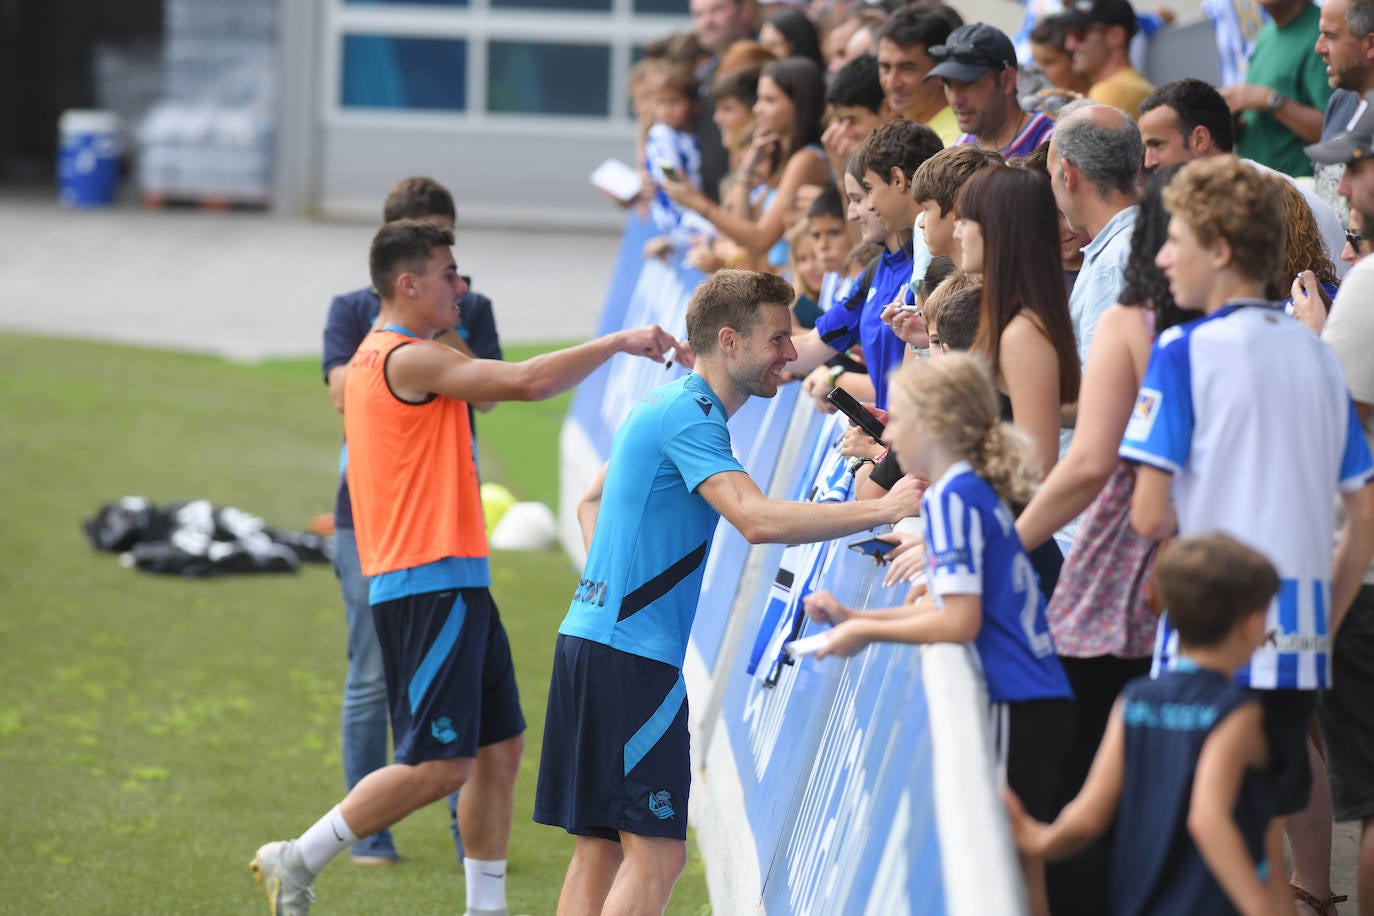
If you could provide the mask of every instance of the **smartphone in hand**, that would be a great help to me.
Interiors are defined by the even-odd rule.
[[[825,396],[834,406],[867,434],[877,442],[881,442],[885,429],[884,424],[873,414],[865,408],[847,392],[840,388],[836,387]]]
[[[872,557],[880,563],[885,563],[887,555],[898,545],[878,537],[872,537],[848,543],[849,549],[866,556]]]

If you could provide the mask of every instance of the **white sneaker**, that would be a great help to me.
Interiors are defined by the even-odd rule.
[[[316,898],[309,882],[302,883],[287,863],[288,853],[294,850],[294,841],[277,841],[260,846],[250,865],[255,880],[264,885],[273,916],[308,916],[311,904]]]

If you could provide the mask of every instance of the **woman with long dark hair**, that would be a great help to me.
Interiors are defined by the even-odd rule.
[[[957,218],[955,232],[963,252],[962,270],[983,275],[979,333],[972,350],[988,360],[1006,417],[1031,437],[1040,473],[1047,473],[1059,459],[1060,406],[1077,403],[1080,371],[1056,233],[1047,228],[1055,225],[1057,211],[1050,186],[1039,176],[1021,169],[995,168],[977,172],[962,188],[955,204]]]
[[[732,199],[717,203],[684,181],[663,181],[664,190],[676,202],[701,214],[722,232],[758,257],[763,255],[785,234],[785,214],[791,209],[795,192],[804,184],[826,185],[832,182],[828,161],[820,142],[825,86],[821,67],[807,58],[794,57],[766,64],[758,81],[753,144],[739,167],[740,178],[729,191]],[[757,186],[753,177],[764,166],[768,177],[763,187]],[[747,211],[758,216],[741,215]]]
[[[813,22],[801,11],[788,7],[774,8],[778,10],[766,17],[759,31],[759,42],[780,59],[797,56],[808,58],[824,68],[824,61],[818,32]]]

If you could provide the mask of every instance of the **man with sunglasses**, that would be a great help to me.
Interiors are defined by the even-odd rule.
[[[1023,157],[1035,150],[1052,132],[1055,123],[1042,111],[1023,112],[1016,101],[1017,62],[1013,43],[1003,32],[985,23],[975,23],[955,28],[944,44],[930,48],[930,56],[936,63],[924,79],[940,79],[948,102],[962,132],[958,144],[975,144],[998,152],[1005,158]]]

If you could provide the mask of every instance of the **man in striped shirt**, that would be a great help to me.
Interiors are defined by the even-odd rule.
[[[1047,139],[1054,128],[1054,123],[1043,111],[1024,112],[1017,103],[1016,90],[1018,72],[1015,51],[1010,39],[998,29],[985,23],[975,23],[956,28],[943,44],[929,48],[930,57],[937,63],[926,75],[924,80],[939,79],[961,132],[956,144],[975,143],[987,149],[994,149],[1007,159],[1027,156]]]

